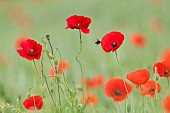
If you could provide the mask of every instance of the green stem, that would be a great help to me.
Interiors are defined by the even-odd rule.
[[[84,83],[83,82],[84,78],[82,65],[78,58],[78,57],[80,54],[82,50],[82,41],[81,34],[81,30],[79,29],[80,43],[80,47],[79,51],[76,56],[76,61],[79,63],[80,67],[81,74],[82,80],[82,94],[84,98]]]
[[[53,103],[57,111],[57,107],[56,104],[52,95],[48,84],[47,79],[43,72],[43,68],[44,70],[43,65],[43,56],[45,51],[43,51],[43,53],[41,61],[41,73],[44,78],[47,88],[47,89],[49,93]]]
[[[121,68],[120,63],[118,59],[117,51],[115,51],[116,58],[120,72],[122,76],[123,79],[124,77],[124,75]],[[125,88],[125,89],[127,93],[126,95],[128,96],[128,91],[127,87],[125,83],[125,80],[123,80]],[[125,101],[125,113],[126,113],[126,99]]]
[[[64,84],[69,92],[70,92],[70,88],[68,87],[67,82],[63,69],[62,68],[62,73],[64,80]],[[60,49],[56,49],[56,51],[58,51],[60,57],[61,63],[62,61],[62,56],[60,51],[58,50]]]

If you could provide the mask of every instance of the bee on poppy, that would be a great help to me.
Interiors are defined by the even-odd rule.
[[[123,34],[119,32],[114,31],[109,33],[108,33],[103,37],[101,41],[97,40],[98,41],[94,43],[96,44],[100,44],[101,42],[101,45],[104,51],[108,53],[110,52],[114,52],[115,51],[120,47],[124,40],[124,35]]]

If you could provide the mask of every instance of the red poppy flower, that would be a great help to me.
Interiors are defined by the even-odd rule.
[[[41,96],[31,96],[30,98],[26,99],[23,103],[24,107],[29,110],[41,110],[41,109],[43,105],[43,101]]]
[[[52,67],[51,66],[49,73],[50,77],[55,77],[56,75],[55,69]]]
[[[132,83],[136,84],[137,88],[141,85],[146,83],[149,79],[150,77],[150,73],[145,69],[141,69],[143,70],[138,70],[130,73],[128,74],[127,75],[127,79],[131,81]]]
[[[42,46],[35,41],[30,39],[28,39],[24,41],[19,45],[23,48],[18,50],[17,51],[21,57],[25,58],[29,60],[34,60],[35,59],[39,60],[41,55],[42,50]]]
[[[88,93],[90,94],[85,95],[83,99],[80,101],[84,104],[85,103],[88,98],[89,98],[87,105],[87,106],[92,105],[94,105],[98,103],[98,99],[97,96],[93,95],[95,94]]]
[[[163,107],[166,112],[166,113],[170,113],[170,94],[168,95],[167,95],[163,101]]]
[[[163,51],[162,58],[164,60],[170,60],[170,48],[167,48],[167,49]]]
[[[152,99],[154,97],[155,93],[155,92],[159,93],[161,89],[161,88],[160,84],[152,80],[149,80],[149,81],[141,86],[142,90],[141,94],[142,96],[149,95]]]
[[[21,45],[20,47],[21,43],[27,39],[31,39],[29,37],[25,36],[21,36],[17,38],[16,41],[15,45],[16,49],[20,49],[21,47]]]
[[[140,33],[136,33],[132,34],[131,38],[131,42],[134,46],[139,47],[144,47],[146,44],[146,38]]]
[[[101,41],[101,45],[104,51],[107,52],[107,53],[112,51],[113,52],[117,50],[121,45],[122,44],[124,39],[124,35],[119,32],[113,32],[115,31],[111,32],[107,34],[103,37]]]
[[[158,73],[160,77],[169,77],[170,75],[170,61],[168,60],[164,60],[166,61],[156,63],[155,65],[154,63],[153,71],[154,73]]]
[[[67,25],[66,30],[67,28],[74,29],[80,29],[83,33],[88,34],[90,31],[88,28],[91,22],[91,19],[87,17],[83,16],[72,15],[74,16],[70,16],[70,17],[66,19],[67,23]]]
[[[122,79],[118,78],[113,78],[109,80],[106,84],[105,88],[105,92],[107,96],[113,98],[113,101],[116,102],[120,102],[127,98],[127,94],[130,94],[132,90],[132,86],[126,82]]]
[[[95,76],[91,79],[85,78],[84,81],[85,86],[87,89],[90,88],[98,88],[102,86],[104,82],[104,76],[102,75],[98,75],[96,76]]]
[[[67,70],[69,68],[70,64],[68,61],[61,61],[63,62],[59,61],[58,63],[57,70],[58,73],[62,74],[62,71]]]

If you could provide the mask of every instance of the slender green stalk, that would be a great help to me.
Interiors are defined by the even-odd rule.
[[[56,104],[52,95],[48,84],[47,79],[43,72],[43,68],[44,70],[43,65],[43,56],[45,51],[43,51],[43,53],[41,61],[41,73],[44,78],[47,88],[48,91],[50,95],[55,108],[56,108],[56,109],[58,112]]]
[[[63,69],[62,70],[62,75],[64,79],[64,84],[69,92],[70,92],[70,88],[68,87],[67,82]],[[58,51],[60,57],[61,63],[62,61],[62,56],[60,51],[57,47],[56,51]],[[61,81],[60,80],[60,82],[61,82]]]
[[[124,75],[120,65],[120,63],[118,59],[117,51],[115,51],[116,58],[120,72],[121,72],[122,78],[124,78]],[[125,80],[123,80],[125,88],[125,89],[127,93],[126,95],[128,96],[128,92],[127,87],[125,83]],[[125,113],[126,113],[126,99],[125,101]]]
[[[82,65],[78,58],[78,57],[80,54],[82,50],[82,41],[81,34],[81,30],[79,29],[80,43],[80,47],[79,51],[76,56],[76,61],[79,63],[80,67],[81,74],[82,80],[82,94],[84,98],[84,83],[83,82],[84,78]]]

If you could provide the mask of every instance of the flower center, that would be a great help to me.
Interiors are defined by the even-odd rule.
[[[28,51],[31,53],[35,52],[35,50],[31,49]]]
[[[112,45],[112,47],[117,47],[117,43],[115,42],[113,42]]]
[[[123,93],[119,90],[115,90],[114,93],[116,96],[121,96],[122,94]]]
[[[155,90],[156,89],[153,88],[149,89],[149,92],[155,92]]]
[[[166,76],[169,72],[169,70],[165,70],[164,73]]]

